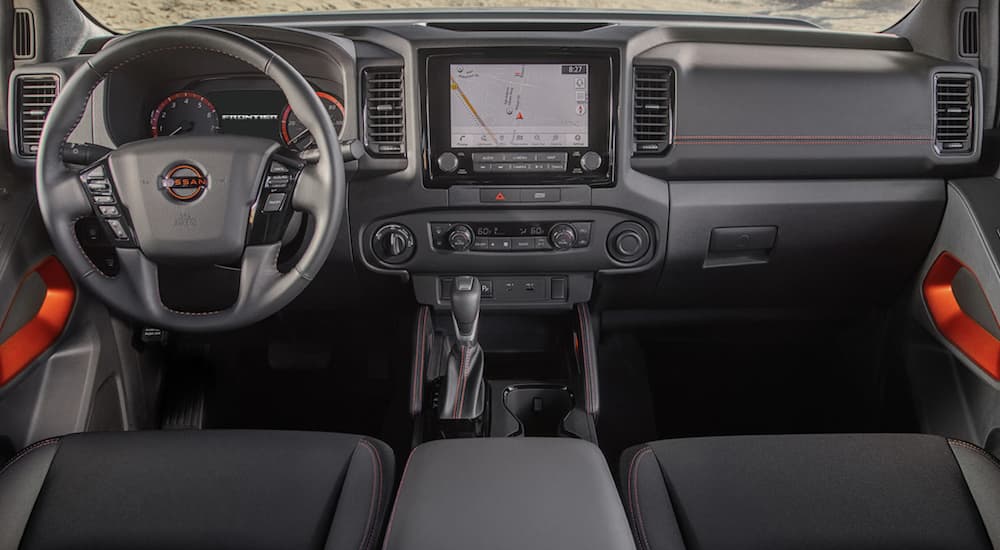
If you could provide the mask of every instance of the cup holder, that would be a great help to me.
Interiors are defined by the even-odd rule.
[[[552,384],[520,384],[507,387],[503,393],[503,404],[507,411],[517,420],[518,430],[508,436],[551,437],[570,435],[562,427],[563,421],[573,408],[574,404],[573,395],[566,386]]]

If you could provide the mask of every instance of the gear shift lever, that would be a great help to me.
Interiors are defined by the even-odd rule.
[[[462,344],[470,345],[477,344],[479,314],[481,294],[481,287],[477,278],[469,276],[455,277],[452,287],[451,300],[453,321],[457,340]]]
[[[484,354],[478,342],[478,329],[481,293],[481,287],[477,278],[470,276],[455,277],[452,285],[451,302],[455,342],[449,355],[440,403],[439,417],[444,420],[474,420],[482,416],[485,408],[485,386],[483,381],[484,365]]]

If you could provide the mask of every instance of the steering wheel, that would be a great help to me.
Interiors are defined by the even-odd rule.
[[[77,281],[116,311],[152,326],[185,331],[225,330],[247,325],[277,312],[303,291],[324,263],[336,239],[345,207],[346,181],[337,133],[319,98],[301,74],[277,54],[249,38],[214,27],[179,26],[144,31],[116,40],[86,62],[67,82],[49,112],[37,156],[36,176],[39,207],[58,256]],[[310,163],[282,155],[276,140],[233,135],[159,137],[125,144],[82,172],[63,163],[63,147],[83,117],[92,92],[108,76],[139,59],[191,50],[228,56],[244,62],[274,81],[315,141],[318,154]],[[217,311],[178,311],[164,304],[160,296],[157,264],[192,265],[230,265],[240,263],[239,291],[233,306]],[[76,236],[75,223],[83,217],[97,215],[119,254],[119,274],[108,277],[91,262]],[[277,265],[283,229],[293,209],[310,215],[315,228],[294,268],[282,273]]]

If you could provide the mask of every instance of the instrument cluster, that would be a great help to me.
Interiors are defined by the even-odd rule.
[[[171,92],[152,104],[149,115],[147,137],[155,138],[164,136],[187,135],[236,134],[275,139],[291,149],[302,151],[314,146],[313,138],[295,114],[279,89],[254,82],[243,87],[240,81],[215,80],[203,83],[195,83],[187,88]],[[334,91],[317,90],[317,95],[323,103],[338,134],[342,135],[347,113],[342,96]]]

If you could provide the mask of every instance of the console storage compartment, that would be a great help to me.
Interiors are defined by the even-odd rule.
[[[515,549],[530,550],[634,550],[635,546],[620,499],[603,456],[596,445],[580,440],[563,438],[486,438],[436,441],[419,446],[412,453],[406,466],[387,531],[385,550],[463,550],[474,548],[485,550]]]

